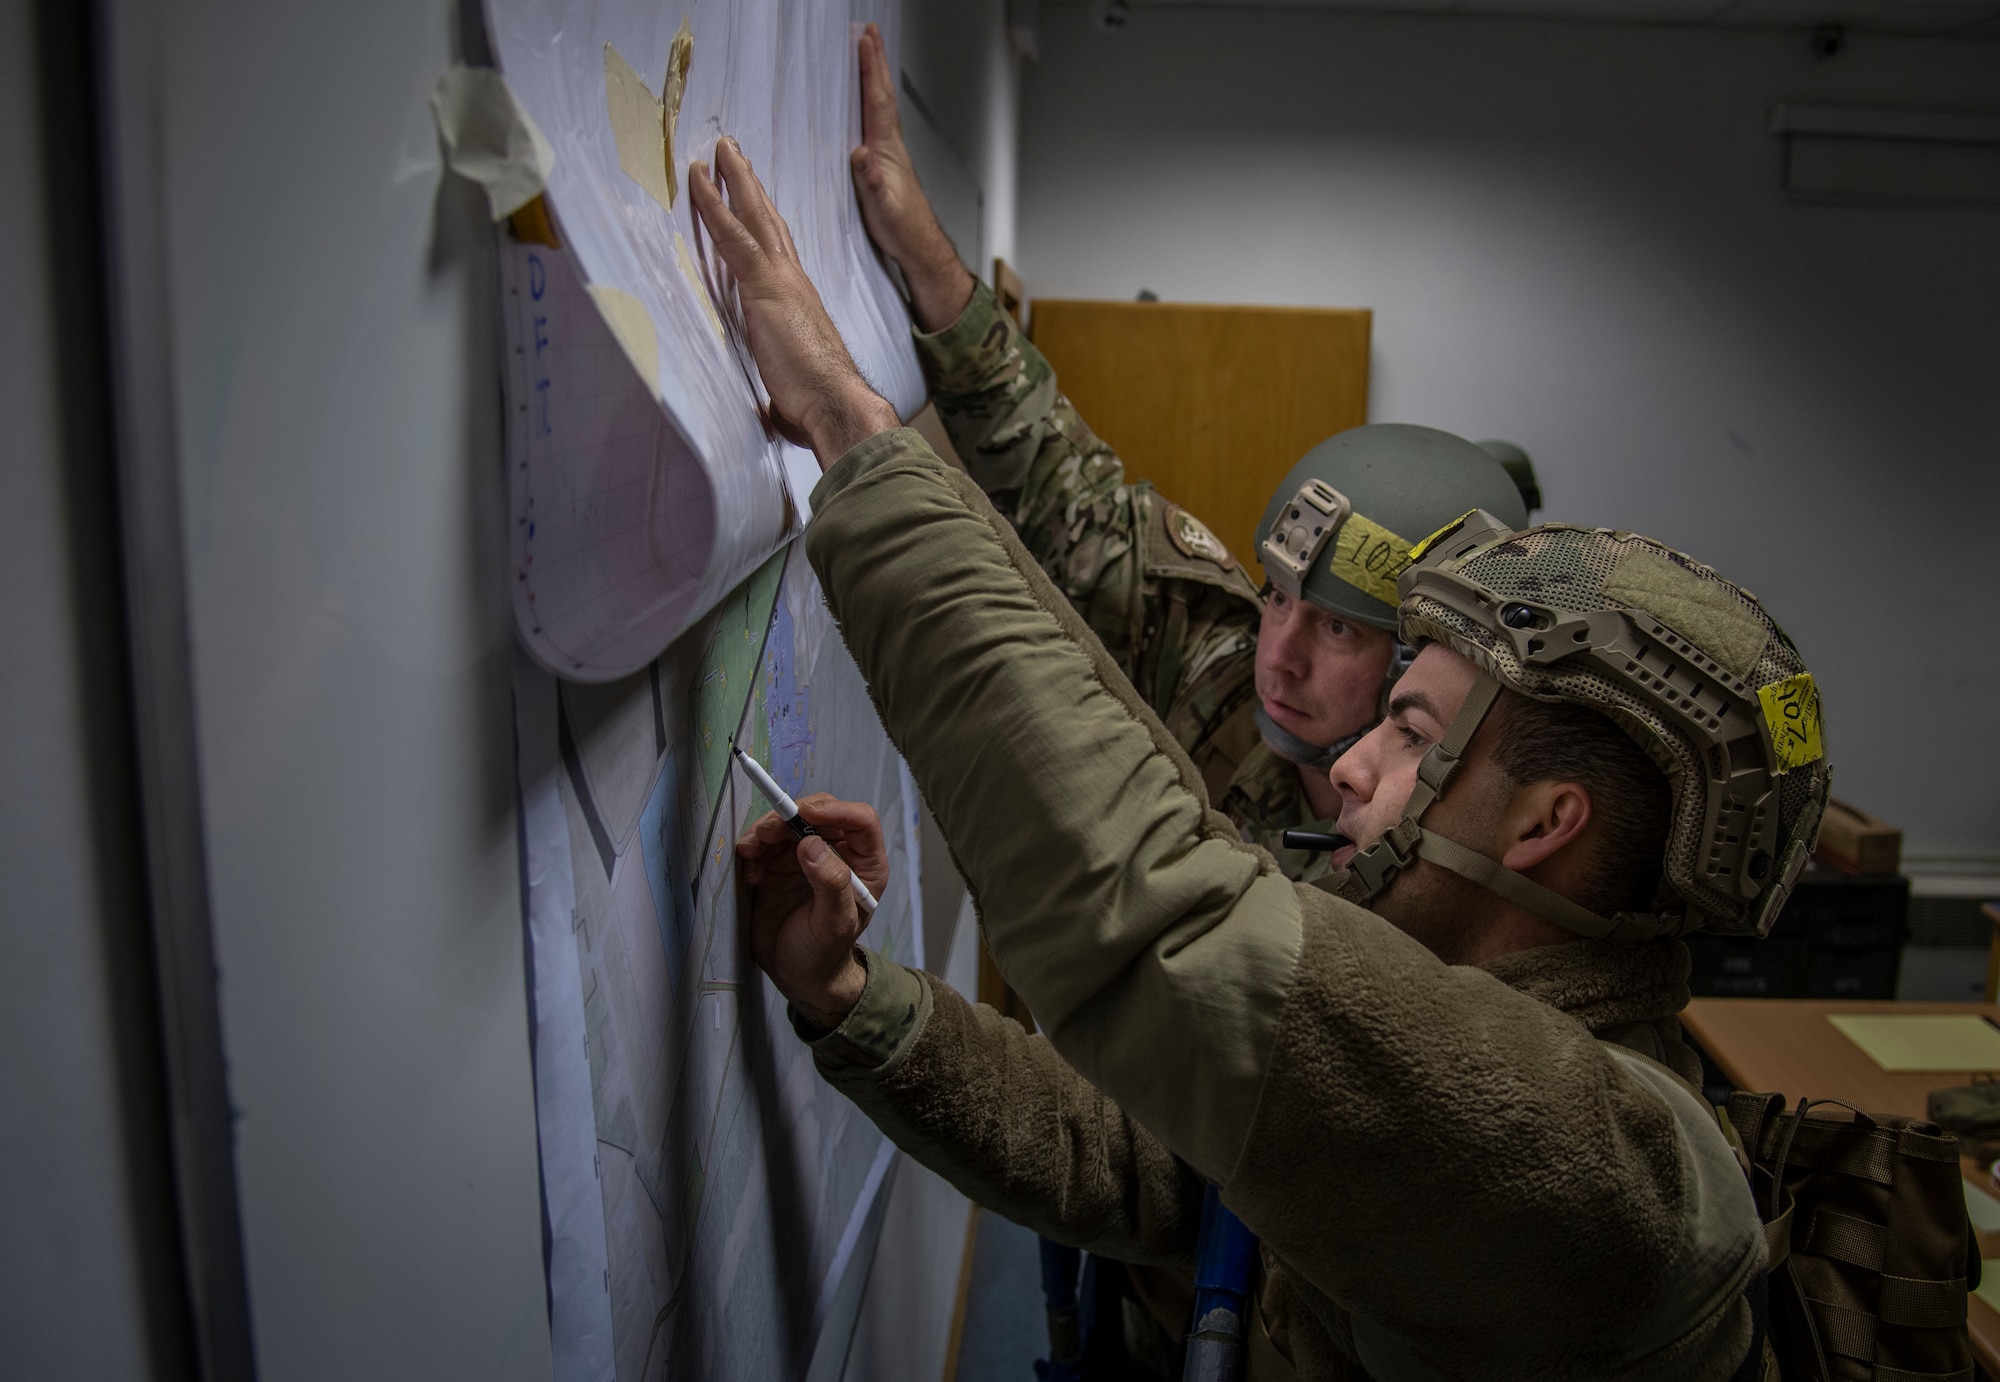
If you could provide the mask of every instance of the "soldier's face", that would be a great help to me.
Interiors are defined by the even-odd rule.
[[[1424,756],[1447,732],[1478,676],[1473,663],[1440,644],[1425,646],[1393,690],[1387,718],[1333,765],[1330,776],[1342,799],[1337,830],[1353,842],[1330,856],[1335,868],[1345,867],[1360,849],[1376,842],[1403,817]],[[1424,827],[1514,868],[1527,868],[1578,837],[1589,820],[1587,792],[1571,783],[1539,782],[1522,785],[1512,782],[1493,752],[1502,731],[1500,719],[1490,716],[1467,746],[1447,791],[1423,816]],[[1555,943],[1571,937],[1552,924],[1510,907],[1482,887],[1424,858],[1402,872],[1367,906],[1449,963],[1481,963],[1514,950]],[[1581,815],[1565,812],[1572,825],[1549,813],[1564,792],[1583,796]]]
[[[1372,723],[1393,650],[1393,638],[1388,632],[1350,621],[1272,589],[1266,594],[1256,656],[1254,681],[1265,710],[1282,728],[1313,744],[1331,744],[1360,731]]]
[[[1441,740],[1477,678],[1477,672],[1470,660],[1435,642],[1423,647],[1396,685],[1386,718],[1333,765],[1330,778],[1342,797],[1337,830],[1354,843],[1332,854],[1331,863],[1335,868],[1344,867],[1358,850],[1375,842],[1401,818],[1416,783],[1419,764],[1430,747]]]

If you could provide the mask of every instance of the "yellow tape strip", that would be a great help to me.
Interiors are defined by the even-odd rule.
[[[1410,560],[1414,562],[1420,560],[1433,545],[1462,526],[1477,510],[1467,511],[1451,521],[1414,546],[1410,553]]]
[[[1757,693],[1772,740],[1779,775],[1808,765],[1823,758],[1820,699],[1810,672],[1802,672],[1794,676],[1760,687]]]
[[[1393,607],[1398,604],[1397,579],[1411,563],[1411,546],[1408,541],[1356,511],[1350,515],[1328,543],[1325,569],[1338,578]]]

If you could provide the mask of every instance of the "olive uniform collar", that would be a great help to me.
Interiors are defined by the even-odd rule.
[[[1638,943],[1582,939],[1515,952],[1479,966],[1503,982],[1575,1018],[1597,1036],[1634,1023],[1649,1022],[1678,1014],[1689,1002],[1690,955],[1684,941],[1662,938]]]

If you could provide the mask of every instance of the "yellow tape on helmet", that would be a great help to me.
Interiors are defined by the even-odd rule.
[[[1420,560],[1433,545],[1459,528],[1478,510],[1467,511],[1443,526],[1415,545],[1410,551],[1409,560],[1413,562]]]
[[[1760,687],[1757,692],[1764,719],[1771,735],[1778,774],[1806,766],[1823,758],[1820,700],[1812,675],[1807,671]]]
[[[1397,579],[1412,562],[1411,547],[1408,541],[1362,514],[1355,511],[1349,515],[1328,543],[1323,568],[1337,578],[1390,606],[1398,605]]]

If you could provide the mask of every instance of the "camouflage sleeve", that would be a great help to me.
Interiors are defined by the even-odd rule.
[[[916,335],[917,350],[941,420],[967,470],[1017,531],[1026,547],[1130,677],[1141,655],[1145,624],[1145,533],[1153,493],[1147,484],[1127,484],[1122,461],[1084,422],[1058,388],[1051,365],[998,305],[988,288],[979,284],[960,319],[938,333]]]

